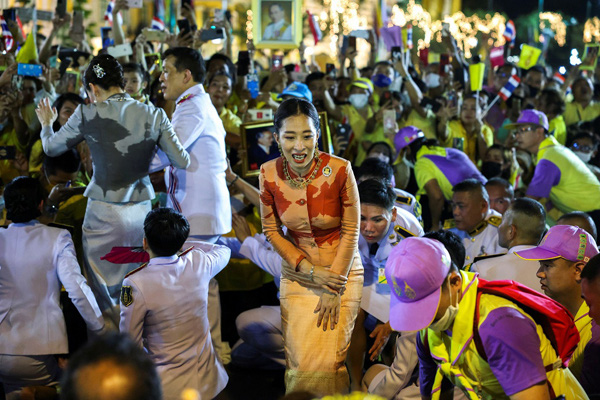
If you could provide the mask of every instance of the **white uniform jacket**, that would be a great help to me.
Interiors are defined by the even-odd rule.
[[[100,331],[104,326],[104,321],[95,298],[80,271],[70,233],[66,230],[47,226],[35,220],[25,223],[12,223],[5,229],[0,229],[0,354],[15,355],[40,355],[69,353],[65,323],[59,300],[62,283],[73,303],[92,331]]]
[[[192,250],[180,256],[162,257],[152,258],[146,266],[133,271],[124,279],[121,300],[120,331],[129,333],[136,342],[145,349],[155,363],[162,382],[164,400],[179,399],[181,393],[186,387],[198,390],[202,399],[211,399],[224,389],[228,380],[225,369],[218,359],[211,343],[210,328],[207,313],[207,302],[209,281],[227,265],[231,252],[227,247],[200,242],[185,242],[194,246]]]
[[[231,231],[231,211],[230,200],[225,177],[225,171],[227,167],[225,141],[226,134],[221,120],[208,94],[204,92],[202,85],[198,84],[185,91],[177,100],[177,105],[172,118],[172,123],[179,140],[190,155],[191,162],[187,170],[170,167],[165,171],[165,179],[168,192],[168,200],[167,205],[182,213],[188,219],[190,226],[190,235],[222,235]],[[151,172],[166,167],[170,164],[160,150],[152,163]]]

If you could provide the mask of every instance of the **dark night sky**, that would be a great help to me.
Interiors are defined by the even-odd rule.
[[[523,14],[527,14],[538,9],[538,0],[463,0],[463,7],[474,10],[477,9],[486,9],[492,4],[494,11],[502,12],[507,14],[512,20]],[[558,12],[575,17],[580,22],[585,20],[588,3],[591,5],[591,16],[600,16],[600,0],[544,0],[544,11],[553,11]]]

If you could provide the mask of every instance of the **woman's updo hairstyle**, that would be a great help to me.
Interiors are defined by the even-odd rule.
[[[300,115],[304,115],[311,119],[318,135],[320,131],[320,125],[319,116],[317,111],[313,104],[305,100],[297,98],[292,98],[282,102],[279,106],[275,113],[274,120],[274,125],[278,136],[282,128],[284,121],[291,116]]]
[[[93,58],[85,72],[84,77],[84,83],[86,90],[89,90],[89,84],[93,84],[98,86],[105,90],[107,90],[112,87],[117,87],[124,89],[125,86],[123,74],[123,69],[121,65],[113,56],[106,54],[102,54]]]
[[[7,218],[15,223],[22,223],[31,221],[41,215],[39,208],[41,201],[45,198],[42,187],[38,180],[30,177],[17,177],[7,185],[4,191],[5,207],[7,211]]]

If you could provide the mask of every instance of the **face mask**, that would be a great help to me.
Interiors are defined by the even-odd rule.
[[[502,171],[502,166],[500,163],[488,161],[489,162],[483,162],[481,167],[481,171],[484,176],[488,179],[500,176]]]
[[[360,109],[364,108],[368,103],[369,98],[367,94],[352,94],[348,97],[350,102],[355,108]]]
[[[440,75],[433,73],[427,74],[424,80],[428,88],[435,88],[439,87],[441,83],[441,79]]]
[[[588,163],[591,160],[592,156],[592,152],[586,153],[587,152],[573,151],[573,153],[579,157],[584,163]]]
[[[384,74],[375,74],[377,75],[373,75],[371,79],[374,85],[381,88],[387,87],[392,83],[392,79],[386,75]]]
[[[447,309],[443,317],[428,327],[432,330],[436,332],[442,332],[447,330],[451,327],[454,320],[458,312],[458,302],[456,306],[450,305]],[[452,293],[449,287],[448,289],[449,289],[450,297]],[[452,303],[452,298],[451,301]]]

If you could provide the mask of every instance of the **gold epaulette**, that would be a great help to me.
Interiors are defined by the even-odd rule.
[[[473,263],[477,263],[476,262],[488,259],[498,257],[505,255],[507,254],[505,253],[501,253],[497,254],[485,255],[476,256],[474,259]]]
[[[483,220],[472,230],[469,232],[467,233],[472,237],[476,236],[479,234],[484,231],[488,224],[489,223],[485,220]]]
[[[398,225],[397,224],[394,228],[395,232],[404,238],[413,237],[417,236],[416,235],[408,230]]]
[[[148,265],[148,262],[145,262],[139,267],[133,270],[127,274],[125,275],[125,279],[126,278],[135,273],[138,272],[143,269]]]
[[[488,223],[498,228],[502,221],[502,217],[496,216],[492,216],[487,219]]]
[[[446,230],[457,227],[455,222],[454,219],[448,219],[444,221],[443,225],[443,229]]]
[[[411,205],[413,201],[413,199],[412,198],[407,196],[397,195],[396,198],[396,202],[401,203],[399,204]]]
[[[190,251],[194,249],[194,246],[192,246],[182,252],[178,254],[179,257],[183,256],[190,252]]]

